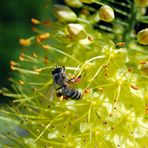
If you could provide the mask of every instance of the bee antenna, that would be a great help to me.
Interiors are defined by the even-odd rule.
[[[56,65],[51,67],[52,70],[58,67],[57,64]]]

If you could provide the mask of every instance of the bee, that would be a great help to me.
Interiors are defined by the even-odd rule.
[[[80,91],[79,93],[79,91],[75,89],[70,87],[69,84],[69,83],[73,83],[76,82],[80,79],[80,75],[77,79],[72,78],[70,79],[67,78],[66,73],[65,67],[57,67],[52,70],[53,80],[55,84],[59,86],[56,90],[56,93],[57,97],[63,97],[65,99],[71,98],[72,99],[78,100],[82,98],[82,95]]]

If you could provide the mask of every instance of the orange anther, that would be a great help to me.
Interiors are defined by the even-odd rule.
[[[20,39],[19,42],[21,45],[26,46],[30,46],[31,44],[31,40],[29,39]]]
[[[19,61],[24,61],[24,54],[22,52],[19,58],[21,60]]]
[[[133,72],[133,69],[132,68],[128,68],[128,72]]]
[[[51,47],[47,45],[43,45],[41,46],[45,49],[49,49]]]
[[[117,46],[121,46],[121,47],[125,45],[125,43],[124,42],[121,42],[117,43]]]
[[[49,38],[50,34],[49,33],[46,33],[42,34],[37,37],[37,41],[40,42],[44,41],[45,39]]]
[[[100,88],[97,89],[101,92],[105,91],[104,90],[104,89],[100,87]]]
[[[88,36],[88,40],[91,41],[93,41],[94,38],[92,36]]]
[[[24,81],[20,80],[19,79],[19,83],[22,85],[24,85]]]
[[[31,21],[32,23],[36,25],[37,24],[39,24],[42,23],[38,20],[34,18],[32,18]]]
[[[50,20],[46,20],[42,22],[43,25],[47,25],[45,26],[51,25],[51,21]]]
[[[90,91],[89,87],[88,89],[87,87],[84,91],[84,93],[89,93]]]
[[[131,85],[131,88],[135,90],[139,90],[139,88],[137,86],[133,85]]]
[[[146,61],[139,61],[140,64],[146,64]]]
[[[10,62],[10,63],[11,66],[15,66],[16,64],[17,63],[12,60]]]

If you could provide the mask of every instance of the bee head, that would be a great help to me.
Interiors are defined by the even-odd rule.
[[[61,67],[57,67],[52,70],[52,75],[54,75],[60,73],[64,73],[65,71],[65,67],[63,66]]]

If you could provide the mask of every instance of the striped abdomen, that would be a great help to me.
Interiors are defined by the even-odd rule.
[[[66,98],[70,98],[73,99],[78,100],[82,98],[82,94],[78,91],[79,90],[73,89],[67,86],[65,86],[61,87],[58,91],[57,89],[57,95],[58,97],[62,96]]]

